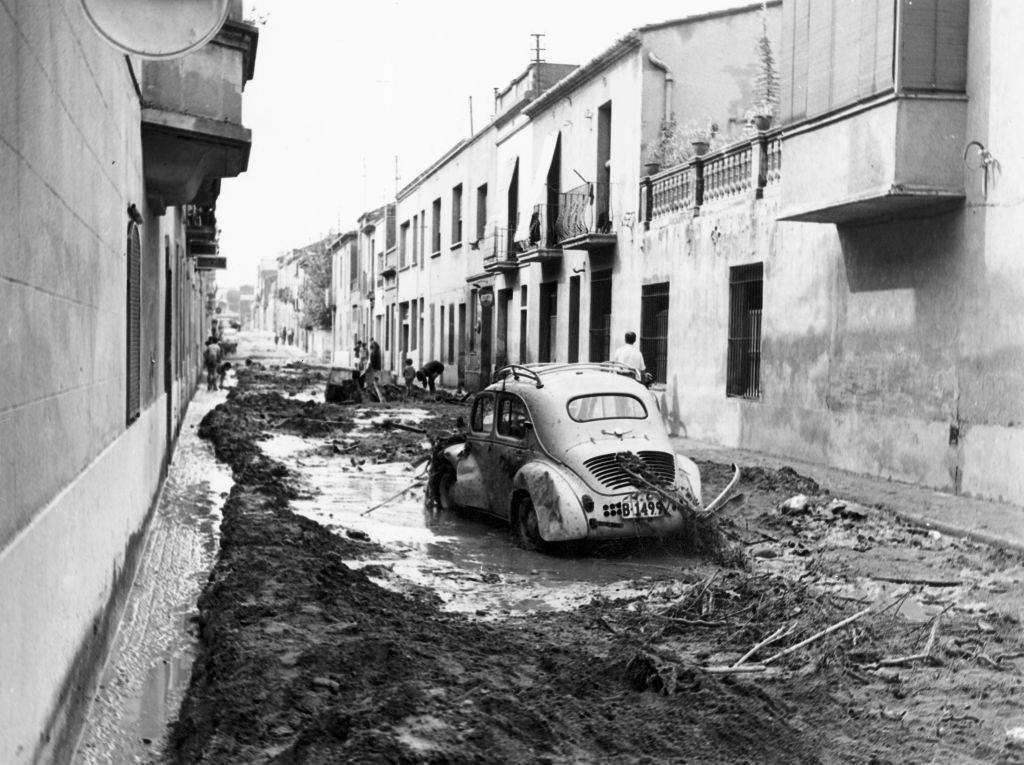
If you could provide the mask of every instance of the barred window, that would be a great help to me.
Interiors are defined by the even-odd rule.
[[[669,287],[668,282],[642,286],[641,310],[640,350],[649,373],[653,374],[655,383],[667,383]]]
[[[727,373],[727,396],[757,398],[761,396],[760,379],[761,335],[763,285],[763,263],[757,263],[730,268],[730,308]]]

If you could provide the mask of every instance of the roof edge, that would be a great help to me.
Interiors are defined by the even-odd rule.
[[[541,111],[564,94],[594,77],[613,63],[641,46],[641,38],[638,30],[634,29],[618,40],[610,47],[589,62],[581,66],[545,91],[523,108],[523,112],[532,118],[537,113]]]

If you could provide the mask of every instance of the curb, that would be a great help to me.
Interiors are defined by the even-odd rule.
[[[957,525],[936,520],[927,516],[907,511],[898,510],[887,505],[879,505],[875,508],[911,525],[930,530],[935,530],[948,535],[985,544],[1005,550],[1024,553],[1024,542],[1018,542],[989,532],[967,529]]]

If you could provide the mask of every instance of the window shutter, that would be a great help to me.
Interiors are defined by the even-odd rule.
[[[141,361],[141,244],[138,225],[132,221],[128,227],[127,248],[127,292],[126,297],[127,317],[127,400],[126,421],[129,425],[140,416]]]

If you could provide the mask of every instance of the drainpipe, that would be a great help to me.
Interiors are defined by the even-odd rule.
[[[665,79],[664,98],[664,111],[663,118],[666,122],[672,117],[672,93],[674,82],[674,77],[671,70],[668,65],[657,56],[653,51],[648,51],[648,60],[657,68],[663,71]]]

